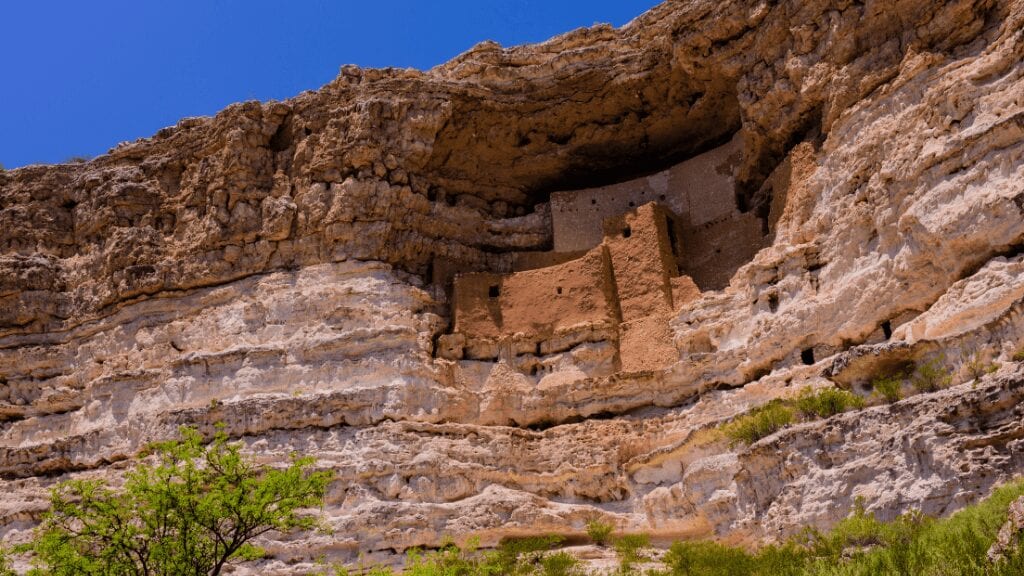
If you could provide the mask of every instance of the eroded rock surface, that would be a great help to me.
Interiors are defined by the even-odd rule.
[[[116,478],[145,442],[168,437],[184,422],[209,430],[219,421],[259,459],[275,463],[297,449],[337,472],[324,513],[335,532],[270,542],[260,573],[303,573],[314,559],[384,558],[405,548],[476,533],[487,546],[510,534],[580,533],[588,519],[605,515],[623,530],[757,542],[842,519],[857,495],[882,516],[916,508],[941,515],[981,497],[994,485],[1024,471],[1024,370],[1013,357],[1024,345],[1024,2],[1014,0],[754,2],[667,1],[619,30],[601,26],[572,32],[541,44],[508,49],[486,42],[433,71],[343,69],[335,82],[284,102],[235,104],[213,118],[192,118],[87,163],[0,170],[0,533],[8,543],[23,540],[45,506],[48,487],[72,476]],[[506,342],[471,359],[452,331],[452,275],[503,274],[573,261],[554,254],[553,193],[586,188],[596,201],[608,185],[654,174],[729,142],[738,146],[722,218],[697,218],[717,201],[682,214],[678,277],[664,279],[667,303],[630,324],[617,291],[599,325],[582,323],[519,349]],[[934,363],[953,376],[950,388],[788,428],[750,446],[731,446],[708,430],[754,406],[810,386],[840,385],[869,396],[872,378],[912,361]],[[640,370],[622,359],[632,325],[657,346],[657,365]],[[742,236],[745,266],[714,254]],[[713,239],[699,228],[735,224]]]

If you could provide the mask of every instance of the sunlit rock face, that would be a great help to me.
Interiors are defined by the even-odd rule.
[[[541,44],[506,49],[488,42],[431,71],[344,69],[333,83],[284,102],[235,104],[213,118],[192,118],[84,164],[29,167],[0,173],[0,534],[7,543],[23,541],[46,506],[49,486],[72,477],[118,478],[147,442],[171,437],[182,423],[210,431],[218,422],[258,460],[275,464],[300,450],[337,473],[322,514],[333,531],[265,541],[270,556],[251,573],[305,574],[315,560],[385,559],[409,547],[477,534],[485,546],[511,535],[581,532],[587,520],[603,516],[625,531],[759,543],[839,520],[858,496],[883,517],[917,507],[930,514],[950,513],[1024,470],[1024,368],[1012,359],[1024,342],[1024,2],[1016,0],[752,2],[687,0],[662,4],[619,30],[600,26],[568,33]],[[872,378],[910,362],[931,363],[952,376],[950,387],[794,425],[751,445],[732,445],[711,430],[756,405],[812,387],[840,385],[870,398]],[[459,283],[475,295],[459,320]]]

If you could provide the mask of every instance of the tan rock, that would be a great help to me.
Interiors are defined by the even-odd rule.
[[[1020,406],[1024,397],[1024,369],[1011,358],[1024,344],[1020,246],[1024,245],[1023,4],[1018,0],[959,0],[883,3],[694,1],[663,3],[621,29],[599,26],[568,33],[541,44],[506,49],[486,42],[432,71],[343,69],[329,85],[282,103],[234,104],[212,118],[189,119],[84,164],[28,167],[0,172],[0,529],[4,542],[25,541],[53,483],[76,476],[117,480],[139,448],[189,422],[208,432],[218,421],[260,461],[278,463],[293,451],[309,453],[338,474],[323,511],[334,532],[264,542],[272,556],[249,573],[301,574],[315,558],[385,560],[406,548],[477,534],[486,546],[512,535],[583,532],[586,520],[600,515],[627,531],[760,542],[839,520],[858,495],[876,512],[948,514],[1024,470]],[[749,446],[731,446],[712,432],[717,425],[763,402],[834,382],[868,396],[872,378],[903,363],[938,359],[955,378],[948,389],[788,428]],[[585,209],[607,199],[614,211],[581,221],[632,225],[647,210],[672,218],[645,229],[655,241],[636,251],[607,244],[609,267],[591,276],[615,292],[566,281],[561,296],[602,295],[587,315],[579,299],[553,309],[559,278],[608,237],[605,229],[578,231],[587,245],[559,253],[568,208]],[[530,310],[487,335],[455,331],[451,285],[459,274],[505,278],[514,272],[524,288],[514,310]],[[976,378],[959,359],[976,351],[1000,369]]]

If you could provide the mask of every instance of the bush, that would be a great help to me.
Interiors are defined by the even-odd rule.
[[[927,392],[933,392],[946,387],[950,385],[952,381],[952,375],[943,367],[943,358],[936,358],[917,366],[911,378],[911,382],[915,389],[922,393]]]
[[[614,548],[620,561],[622,572],[627,572],[631,569],[632,565],[642,559],[641,550],[650,547],[650,540],[648,535],[644,534],[623,535],[614,541]]]
[[[1013,355],[1012,358],[1015,362],[1024,362],[1024,349],[1016,351]]]
[[[410,550],[402,576],[582,576],[576,558],[565,552],[545,553],[565,540],[559,536],[537,537],[508,540],[502,543],[497,551],[478,552],[478,540],[472,537],[462,549],[454,544],[443,545],[441,549],[427,553],[417,550]],[[376,567],[369,571],[370,576],[393,576],[389,568]],[[358,572],[367,574],[368,568],[363,566]],[[382,570],[378,575],[372,570]]]
[[[610,523],[601,521],[600,519],[593,519],[587,523],[586,528],[587,534],[594,543],[600,546],[604,546],[607,542],[615,527]]]
[[[77,480],[60,484],[51,491],[51,508],[43,519],[29,550],[35,554],[35,562],[45,568],[35,573],[54,576],[203,574],[217,576],[228,563],[261,557],[262,551],[251,544],[251,540],[269,531],[287,532],[315,527],[316,519],[299,511],[321,505],[331,473],[312,471],[313,459],[293,457],[288,468],[276,469],[255,465],[240,454],[240,445],[228,443],[226,435],[220,431],[207,446],[195,428],[181,427],[181,439],[152,445],[157,462],[137,464],[127,475],[122,490],[112,490],[99,480]]]
[[[571,576],[577,572],[578,560],[570,554],[565,552],[558,552],[543,556],[541,560],[542,576]]]
[[[477,538],[470,538],[465,547],[461,548],[450,542],[445,542],[440,549],[425,554],[418,550],[414,549],[408,552],[406,566],[402,572],[402,576],[435,576],[458,575],[470,576],[480,574],[497,574],[501,573],[514,574],[514,568],[506,572],[497,571],[501,565],[497,553],[483,554],[477,553],[478,542]],[[392,571],[388,570],[376,576],[392,576]]]
[[[662,560],[668,566],[671,576],[746,576],[754,574],[754,560],[752,556],[741,549],[723,545],[715,542],[703,541],[677,542],[672,545]]]
[[[0,549],[0,576],[18,576],[9,566],[7,555],[7,551],[3,549]]]
[[[992,362],[986,361],[983,353],[979,350],[975,350],[968,355],[966,353],[962,358],[963,364],[967,372],[971,379],[977,380],[987,374],[992,373],[998,370],[998,365]]]
[[[874,379],[871,384],[875,393],[880,396],[888,403],[893,403],[901,399],[902,395],[902,389],[903,379],[897,375],[890,375],[888,376],[881,376]]]
[[[864,407],[864,400],[859,396],[848,391],[835,388],[825,388],[816,392],[808,387],[803,389],[796,401],[796,406],[804,415],[825,418],[853,409],[858,409]]]
[[[565,538],[557,535],[545,535],[535,537],[508,539],[501,543],[492,563],[497,569],[497,574],[516,574],[518,570],[517,566],[525,560],[531,563],[539,557],[542,552],[548,551],[564,543]]]
[[[779,430],[792,422],[794,418],[793,410],[780,400],[774,400],[766,404],[753,409],[725,426],[723,431],[735,442],[744,442],[750,444]]]

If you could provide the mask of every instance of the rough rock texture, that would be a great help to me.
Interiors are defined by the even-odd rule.
[[[0,531],[6,542],[23,540],[44,507],[47,487],[76,475],[116,478],[140,447],[188,422],[209,429],[219,421],[258,458],[274,463],[295,449],[310,453],[338,473],[324,512],[335,532],[266,542],[271,554],[258,573],[301,573],[313,559],[381,558],[411,545],[435,545],[446,535],[479,534],[486,546],[505,536],[549,532],[580,533],[587,519],[603,514],[625,530],[756,542],[842,518],[857,495],[883,516],[913,508],[948,513],[1024,470],[1024,368],[1012,360],[1024,334],[1024,2],[1017,0],[667,1],[620,30],[601,26],[569,33],[542,44],[508,49],[486,42],[433,71],[344,69],[333,83],[285,102],[237,104],[211,118],[192,118],[84,164],[29,167],[0,173]],[[719,291],[706,291],[674,314],[669,326],[679,360],[665,370],[589,374],[578,367],[605,353],[592,341],[542,358],[551,370],[532,378],[502,362],[437,359],[434,344],[451,322],[446,286],[433,282],[438,257],[464,272],[510,272],[515,254],[551,247],[550,192],[619,181],[661,169],[737,136],[744,152],[735,173],[737,205],[765,220],[770,242]],[[872,377],[910,361],[930,361],[956,374],[951,388],[788,428],[751,446],[730,446],[705,430],[767,400],[835,382],[867,395]],[[980,360],[1000,367],[992,374],[974,369]]]
[[[987,553],[988,558],[992,563],[997,563],[1003,559],[1006,553],[1015,549],[1020,539],[1020,534],[1024,529],[1024,497],[1020,497],[1009,505],[1007,513],[1008,517],[1006,522],[999,530],[996,541],[990,548]]]

